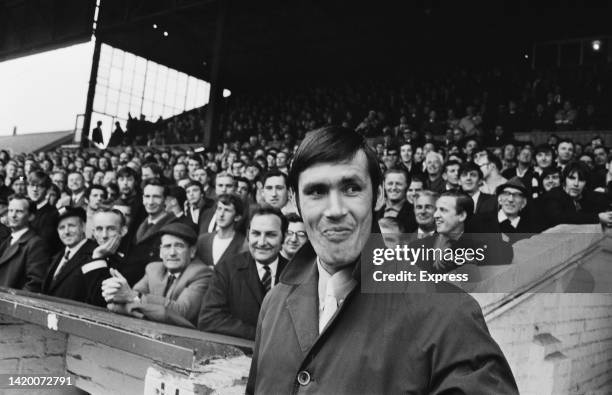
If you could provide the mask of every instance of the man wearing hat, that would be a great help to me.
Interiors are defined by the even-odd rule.
[[[92,261],[92,254],[97,246],[96,242],[85,238],[85,226],[87,214],[83,208],[77,207],[63,207],[60,211],[57,226],[57,231],[64,248],[52,258],[51,265],[42,286],[42,292],[49,295],[91,304],[99,306],[105,306],[105,301],[100,294],[100,283],[106,278],[110,277],[107,265],[102,264],[98,261]]]
[[[185,326],[194,326],[201,304],[212,274],[212,269],[195,257],[195,244],[197,236],[192,227],[181,222],[174,222],[164,225],[160,232],[160,253],[161,261],[156,261],[147,265],[144,276],[132,289],[125,278],[116,269],[111,269],[112,278],[105,280],[102,284],[102,294],[108,303],[108,308],[113,311],[161,322]]]

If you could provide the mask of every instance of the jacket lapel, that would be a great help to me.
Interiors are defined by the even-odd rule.
[[[249,253],[247,259],[243,261],[243,263],[239,269],[244,281],[258,303],[261,305],[264,297],[264,293],[261,284],[257,270],[256,263]]]
[[[50,273],[51,277],[51,281],[50,290],[54,289],[74,270],[79,268],[83,262],[83,257],[87,257],[86,248],[88,242],[86,242],[64,265],[60,270],[57,276],[53,279],[53,273],[55,272]],[[57,268],[56,264],[53,271]],[[63,250],[62,253],[60,256],[63,255]],[[61,256],[60,259],[61,262]]]
[[[219,262],[230,256],[235,254],[240,253],[240,245],[244,242],[244,238],[236,231],[232,240],[226,249],[223,253],[219,260]],[[212,238],[211,237],[210,242],[210,249],[209,249],[212,259]]]
[[[294,288],[285,300],[302,353],[306,355],[313,345],[319,336],[318,327],[319,318],[318,315],[318,276],[317,267],[313,260],[311,261],[309,271],[303,282],[294,287]],[[304,261],[299,264],[307,264]],[[293,264],[297,263],[294,259]]]
[[[27,243],[34,234],[32,230],[28,229],[19,239],[18,241],[8,246],[0,258],[0,265],[1,265],[9,261],[18,253],[21,248],[21,245]],[[10,238],[12,235],[7,236]]]
[[[145,223],[149,219],[145,219],[141,225],[138,230],[137,235],[140,234],[140,236],[136,243],[144,242],[146,240],[156,235],[159,230],[167,223],[174,219],[170,215],[166,214],[158,222],[151,226],[145,231],[143,231]]]

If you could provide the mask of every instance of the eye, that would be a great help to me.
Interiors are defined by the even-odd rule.
[[[355,194],[361,191],[362,189],[359,185],[355,184],[348,184],[345,188],[346,193],[351,194]]]

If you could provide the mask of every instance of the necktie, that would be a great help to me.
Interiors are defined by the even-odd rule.
[[[57,267],[53,277],[55,279],[58,275],[63,267],[69,259],[70,257],[70,251],[71,250],[67,249],[65,254]]]
[[[323,310],[321,313],[319,320],[319,333],[321,333],[327,324],[338,309],[338,302],[334,294],[333,287],[333,282],[332,277],[328,282],[327,287]]]
[[[265,272],[261,280],[263,286],[266,293],[271,289],[271,270],[269,266],[264,264],[263,268]]]
[[[176,276],[172,274],[169,274],[169,277],[168,277],[166,286],[164,290],[163,296],[166,297],[173,284],[176,279]]]
[[[508,218],[500,223],[500,228],[502,233],[514,233],[516,230],[512,225],[510,220]]]

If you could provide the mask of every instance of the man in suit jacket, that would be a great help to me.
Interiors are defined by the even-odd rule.
[[[309,132],[295,154],[290,173],[291,185],[310,240],[297,254],[281,276],[280,282],[265,299],[258,319],[256,339],[246,393],[270,394],[298,392],[340,394],[366,393],[371,394],[393,393],[438,394],[446,393],[517,394],[518,390],[509,367],[501,351],[489,334],[478,303],[469,295],[459,290],[450,295],[436,293],[431,283],[421,283],[424,293],[361,292],[369,277],[366,270],[372,266],[362,264],[361,256],[373,232],[378,231],[373,209],[382,202],[382,178],[376,156],[363,137],[353,130],[332,126]]]
[[[287,220],[278,209],[269,206],[265,206],[253,211],[249,227],[248,237],[249,251],[226,259],[215,266],[215,273],[210,287],[205,297],[198,321],[198,326],[201,330],[250,339],[254,339],[257,319],[265,294],[278,283],[280,274],[286,265],[286,261],[279,254],[287,228]]]
[[[183,207],[185,216],[190,219],[196,228],[199,229],[198,225],[201,217],[200,215],[207,209],[215,205],[215,201],[206,197],[203,192],[202,186],[198,181],[192,180],[184,186],[186,200]]]
[[[212,273],[211,268],[195,258],[195,248],[196,234],[192,227],[183,223],[174,222],[165,225],[160,232],[161,236],[161,244],[160,251],[161,261],[155,261],[146,266],[145,276],[131,289],[126,279],[118,272],[111,268],[113,278],[105,280],[102,286],[103,297],[109,302],[108,306],[110,310],[156,321],[185,326],[195,326],[203,297],[207,289]]]
[[[134,284],[137,281],[145,274],[145,268],[148,263],[159,260],[159,244],[160,240],[159,231],[168,223],[176,220],[175,216],[165,212],[165,199],[167,194],[166,187],[156,180],[150,180],[145,186],[143,190],[143,203],[148,216],[138,227],[128,254],[128,262],[122,273],[127,278],[130,285]]]
[[[413,232],[416,228],[416,222],[414,216],[414,206],[407,201],[406,194],[410,181],[406,172],[402,169],[392,169],[386,171],[384,177],[385,204],[376,214],[377,220],[386,217],[395,217],[405,232]]]
[[[512,263],[513,251],[509,243],[502,240],[501,235],[490,233],[467,233],[466,224],[470,222],[473,216],[473,201],[468,195],[460,191],[447,191],[442,193],[436,203],[436,210],[434,216],[436,223],[436,234],[427,237],[416,241],[411,244],[412,248],[424,247],[426,249],[436,249],[444,254],[435,253],[422,257],[417,264],[422,268],[433,273],[446,273],[452,271],[465,264],[490,265],[499,265]],[[469,249],[482,251],[482,258],[477,253],[469,257],[448,259],[444,256],[448,248],[456,251]]]
[[[104,264],[92,262],[92,253],[98,246],[96,242],[85,238],[85,232],[86,212],[81,208],[67,208],[60,215],[58,220],[57,231],[65,248],[53,257],[45,279],[42,286],[42,293],[62,298],[69,299],[98,306],[105,306],[106,304],[101,294],[101,284],[104,279],[110,277],[108,267]]]
[[[22,195],[12,195],[9,199],[9,203],[7,219],[11,234],[0,245],[0,286],[15,288],[35,292],[39,292],[49,264],[49,256],[45,242],[32,230],[30,224],[33,219],[36,208],[34,204]]]
[[[51,185],[50,177],[42,171],[38,170],[31,172],[28,176],[27,192],[29,198],[36,206],[36,212],[30,226],[45,242],[50,254],[55,254],[62,248],[62,244],[59,239],[56,229],[58,214],[57,209],[48,203],[46,199],[47,193]]]
[[[228,257],[235,255],[245,250],[245,238],[243,234],[236,229],[242,219],[244,207],[242,199],[238,195],[232,194],[225,194],[218,197],[216,218],[217,224],[217,231],[213,233],[206,233],[199,236],[196,244],[197,248],[196,254],[198,258],[206,264],[212,266]]]
[[[479,166],[473,162],[467,162],[462,164],[459,171],[460,175],[459,182],[460,182],[461,190],[469,195],[472,199],[474,203],[474,214],[481,214],[493,213],[497,211],[497,201],[494,195],[481,192],[479,188],[483,178],[483,174]]]

